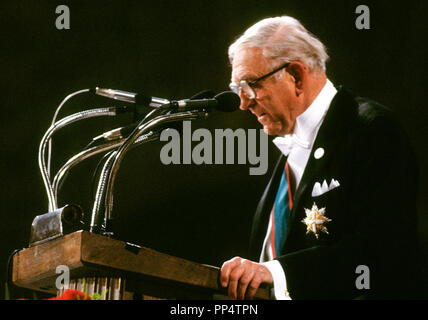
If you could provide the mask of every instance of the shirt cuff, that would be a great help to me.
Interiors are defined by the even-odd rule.
[[[276,300],[291,300],[287,288],[287,284],[284,271],[279,261],[275,260],[262,263],[262,265],[266,266],[272,275],[273,281],[273,286],[272,293]]]

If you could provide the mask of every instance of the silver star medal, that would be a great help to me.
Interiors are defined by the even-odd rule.
[[[307,226],[307,230],[306,234],[313,232],[318,240],[319,235],[319,231],[321,231],[327,234],[328,234],[327,228],[323,224],[332,220],[330,219],[324,215],[325,213],[325,208],[318,209],[317,205],[314,203],[311,210],[305,208],[306,216],[307,217],[301,221]]]

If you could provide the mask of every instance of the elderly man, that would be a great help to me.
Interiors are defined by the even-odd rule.
[[[240,108],[255,115],[267,134],[277,136],[273,141],[280,150],[281,155],[255,213],[250,240],[250,259],[236,257],[224,263],[221,269],[220,281],[232,299],[252,299],[261,284],[272,285],[275,299],[351,299],[363,297],[372,298],[404,298],[410,296],[413,284],[412,277],[418,270],[414,262],[417,252],[416,201],[417,174],[413,154],[405,135],[399,125],[386,108],[370,100],[358,97],[343,88],[334,86],[327,78],[325,65],[328,58],[324,45],[293,18],[284,16],[261,20],[246,31],[229,49],[229,56],[232,67],[232,81],[230,86],[241,98]]]

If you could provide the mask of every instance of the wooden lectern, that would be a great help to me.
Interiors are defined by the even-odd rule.
[[[219,268],[190,261],[158,252],[153,250],[85,231],[78,231],[59,238],[24,249],[15,254],[13,258],[13,265],[12,280],[15,285],[33,290],[57,294],[56,281],[59,275],[56,270],[58,266],[67,266],[70,272],[70,277],[75,283],[79,283],[80,279],[97,279],[98,286],[101,278],[105,280],[104,287],[108,287],[108,281],[119,281],[120,294],[114,297],[110,295],[110,299],[151,299],[155,298],[164,299],[227,299],[226,292],[219,284]],[[256,299],[270,299],[270,290],[266,287],[261,287],[256,294]]]

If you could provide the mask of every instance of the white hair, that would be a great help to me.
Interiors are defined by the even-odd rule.
[[[230,46],[228,51],[230,63],[233,63],[234,56],[237,50],[248,48],[262,48],[263,56],[269,60],[273,60],[273,63],[283,62],[300,61],[306,63],[309,67],[311,71],[319,70],[326,71],[326,62],[329,58],[326,48],[322,42],[313,35],[296,19],[289,16],[282,16],[280,17],[266,18],[253,25]]]

